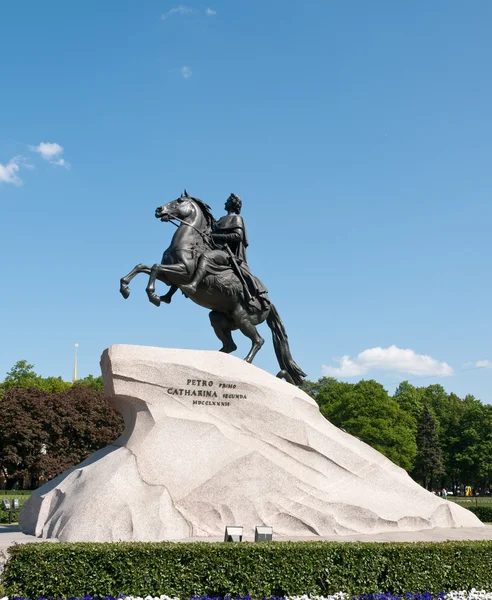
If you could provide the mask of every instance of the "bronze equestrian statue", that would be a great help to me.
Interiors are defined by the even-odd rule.
[[[199,199],[191,197],[186,191],[180,197],[156,209],[155,216],[164,222],[178,222],[179,224],[168,249],[164,252],[161,263],[150,267],[140,263],[120,281],[120,291],[125,299],[130,295],[129,283],[139,272],[150,275],[146,290],[150,301],[158,307],[163,302],[169,304],[175,292],[179,289],[195,303],[210,310],[210,320],[216,334],[223,344],[220,351],[230,353],[237,349],[230,332],[238,329],[252,341],[252,346],[245,360],[251,363],[264,342],[255,327],[266,320],[272,332],[274,348],[281,370],[279,375],[296,385],[301,385],[306,375],[294,361],[290,352],[286,331],[275,307],[269,300],[266,288],[261,281],[252,274],[246,260],[247,238],[243,220],[240,215],[241,201],[235,194],[231,194],[225,203],[227,214],[216,222],[209,206]],[[156,279],[171,287],[165,296],[158,296],[155,292]]]

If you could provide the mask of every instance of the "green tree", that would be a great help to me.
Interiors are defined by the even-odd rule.
[[[411,384],[407,381],[402,381],[395,391],[393,397],[400,407],[403,410],[412,417],[414,431],[416,431],[418,422],[421,416],[423,408],[422,391]]]
[[[459,425],[459,440],[455,448],[455,459],[462,485],[470,485],[476,488],[488,488],[492,479],[492,406],[484,405],[470,394],[463,399],[463,409]]]
[[[58,393],[70,388],[72,384],[64,381],[61,377],[55,377],[51,376],[46,378],[39,376],[34,370],[34,365],[30,364],[25,360],[21,360],[16,363],[7,374],[2,386],[3,391],[16,387],[26,388],[34,387],[41,389],[49,393]]]
[[[16,387],[28,388],[39,384],[40,377],[34,372],[34,365],[30,364],[25,360],[20,360],[13,366],[7,374],[2,385],[3,389],[5,390]]]
[[[84,378],[85,379],[80,379],[75,382],[75,385],[84,385],[92,388],[98,391],[104,391],[104,386],[103,381],[101,376],[95,377],[91,374]]]
[[[446,402],[442,405],[440,413],[438,416],[439,422],[439,437],[443,453],[443,458],[444,470],[442,476],[442,482],[443,486],[454,491],[458,489],[460,481],[460,469],[456,459],[462,445],[461,433],[462,419],[464,408],[463,400],[453,393],[447,396]]]
[[[434,478],[439,476],[443,471],[443,464],[442,451],[439,441],[436,420],[425,403],[421,417],[418,423],[416,439],[417,445],[417,453],[415,463],[415,474],[426,489],[431,489],[434,482]]]
[[[34,370],[34,365],[30,364],[25,360],[21,360],[16,363],[7,374],[4,382],[0,384],[0,392],[13,387],[20,387],[24,388],[35,387],[51,393],[59,393],[68,389],[72,386],[71,382],[64,381],[60,376],[57,377],[51,376],[44,378],[38,375]],[[76,384],[87,386],[99,391],[104,391],[104,384],[101,376],[95,377],[89,374],[88,376],[75,382]]]
[[[315,384],[310,382],[307,387],[319,405],[322,413],[330,422],[372,446],[400,466],[408,470],[412,468],[416,451],[415,440],[412,431],[412,424],[411,417],[404,412],[381,385],[373,380],[367,381],[361,381],[355,384],[340,382],[332,378],[322,378]]]
[[[342,382],[330,377],[322,377],[316,382],[306,381],[301,388],[313,397],[321,408],[325,405],[331,406],[342,400],[345,395],[352,390],[353,384]]]
[[[444,416],[447,412],[449,407],[448,395],[443,387],[439,384],[433,384],[423,388],[418,388],[422,395],[422,402],[432,411],[434,416],[437,417],[438,426],[439,426]]]

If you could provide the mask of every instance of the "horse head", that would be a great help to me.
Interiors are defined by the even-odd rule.
[[[175,218],[181,221],[187,221],[189,217],[193,217],[197,212],[192,199],[185,190],[184,194],[175,200],[173,200],[162,206],[156,208],[155,216],[163,222],[167,222]]]
[[[210,207],[202,201],[189,195],[185,189],[184,192],[179,198],[159,207],[155,211],[155,216],[163,222],[167,222],[175,219],[182,222],[190,223],[195,221],[203,215],[205,228],[211,228],[215,220],[212,215]]]

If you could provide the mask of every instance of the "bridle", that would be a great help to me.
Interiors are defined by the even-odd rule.
[[[210,234],[204,232],[199,230],[198,228],[191,224],[168,212],[169,217],[168,221],[177,227],[179,227],[179,225],[173,221],[177,221],[190,227],[196,231],[202,238],[206,243],[212,247],[216,247]]]

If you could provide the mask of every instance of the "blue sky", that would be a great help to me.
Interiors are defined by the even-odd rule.
[[[333,2],[326,0],[222,0],[179,4],[165,1],[19,2],[4,4],[0,18],[0,250],[2,261],[0,304],[0,375],[24,357],[42,374],[71,377],[74,343],[79,343],[79,375],[98,374],[100,352],[113,342],[213,350],[219,347],[205,311],[178,294],[171,305],[157,309],[146,300],[144,275],[133,280],[131,297],[125,302],[118,293],[119,279],[137,263],[158,263],[175,229],[154,219],[155,207],[178,197],[183,188],[211,204],[217,218],[230,191],[240,195],[250,241],[249,264],[265,283],[286,325],[294,357],[313,380],[326,373],[351,381],[374,377],[392,391],[403,378],[421,386],[436,382],[461,395],[469,393],[492,403],[492,368],[492,354],[491,287],[492,93],[492,4],[487,0],[400,3],[389,0]],[[257,358],[256,365],[276,373],[277,366],[267,325],[260,328],[267,342]],[[246,354],[250,343],[236,333],[240,356]]]

